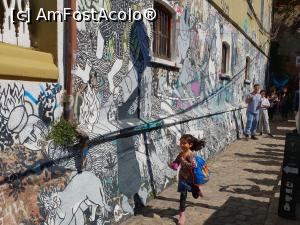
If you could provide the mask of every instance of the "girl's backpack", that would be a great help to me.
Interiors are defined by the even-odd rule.
[[[193,183],[196,184],[204,184],[208,182],[209,180],[210,173],[206,162],[203,158],[199,156],[195,156],[195,160],[197,165],[197,167],[193,169],[194,181]]]

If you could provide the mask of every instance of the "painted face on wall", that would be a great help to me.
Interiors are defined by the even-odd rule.
[[[33,151],[37,151],[41,150],[42,144],[41,146],[41,141],[46,139],[46,137],[48,133],[48,129],[45,125],[41,119],[34,115],[28,116],[28,120],[27,124],[22,131],[18,134],[18,139],[19,137],[20,144],[22,144],[27,148]]]
[[[19,140],[19,144],[25,144],[23,145],[31,150],[36,151],[37,151],[41,149],[40,141],[45,139],[48,132],[48,129],[42,120],[38,117],[34,115],[28,115],[26,108],[23,106],[17,106],[12,110],[8,119],[7,126],[8,130],[14,135],[16,140]]]

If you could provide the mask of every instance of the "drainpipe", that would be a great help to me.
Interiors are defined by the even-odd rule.
[[[73,79],[72,74],[72,70],[74,63],[77,44],[76,43],[76,34],[77,36],[76,24],[75,20],[71,18],[69,18],[69,19],[66,23],[65,31],[65,35],[66,39],[65,39],[67,47],[66,52],[66,64],[67,62],[66,69],[65,90],[64,114],[64,118],[69,121],[73,119],[73,112],[72,97],[73,99],[72,93]],[[65,4],[69,9],[70,7],[73,13],[76,9],[76,0],[66,0]]]
[[[67,69],[66,78],[65,107],[64,116],[67,121],[72,121],[74,116],[74,109],[73,111],[74,106],[73,104],[74,102],[72,90],[73,85],[73,80],[72,69],[74,65],[77,45],[77,34],[76,21],[72,18],[67,21],[66,38],[67,36]],[[79,152],[80,160],[77,169],[78,173],[81,173],[87,162],[87,156],[89,148],[88,143],[89,137],[83,129],[77,128],[76,131],[78,136],[80,140],[79,147]],[[76,9],[76,0],[65,0],[68,2],[67,7],[71,9],[73,13]]]

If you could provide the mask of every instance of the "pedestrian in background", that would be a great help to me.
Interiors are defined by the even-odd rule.
[[[300,126],[299,121],[299,110],[298,112],[299,108],[299,90],[295,92],[293,100],[293,110],[296,122],[296,132],[299,131],[300,127],[298,126]]]
[[[278,95],[276,93],[276,89],[273,89],[271,92],[270,96],[268,97],[270,104],[270,108],[269,106],[268,111],[269,119],[272,120],[273,120],[274,115],[277,109],[278,101],[279,103]]]
[[[266,99],[266,92],[267,91],[263,90],[260,92],[261,98],[260,110],[259,115],[259,127],[260,135],[262,135],[264,131],[271,137],[273,137],[273,136],[270,131],[269,121],[268,110],[269,106],[270,108],[270,103],[268,99],[267,97]]]
[[[246,127],[244,132],[245,134],[246,139],[247,141],[249,137],[251,134],[251,139],[257,140],[256,134],[256,130],[259,118],[259,111],[261,103],[261,96],[259,92],[260,92],[260,86],[259,84],[255,84],[253,88],[254,89],[253,92],[246,97],[246,103],[248,104],[247,111],[247,120]]]
[[[288,119],[288,114],[290,110],[290,105],[291,107],[290,102],[291,102],[290,100],[290,96],[288,92],[288,89],[285,87],[283,90],[280,101],[280,110],[282,118],[283,121],[287,121]]]

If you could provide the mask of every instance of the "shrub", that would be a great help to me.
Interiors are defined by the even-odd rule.
[[[67,147],[65,146],[71,145],[78,141],[78,137],[76,132],[77,124],[73,123],[68,121],[63,118],[60,119],[60,120],[56,122],[50,131],[47,139],[49,140],[51,139],[57,144],[63,147]]]

